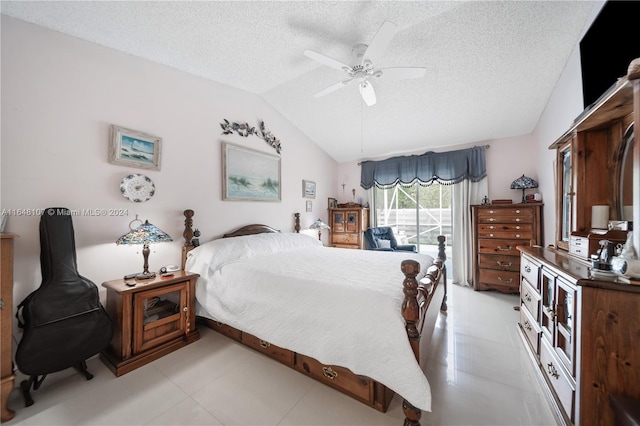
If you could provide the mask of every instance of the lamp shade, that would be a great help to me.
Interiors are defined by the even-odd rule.
[[[167,242],[173,241],[169,235],[152,224],[150,224],[147,219],[145,222],[121,237],[116,242],[117,245],[123,244],[130,245],[143,245],[143,257],[144,259],[143,272],[137,275],[135,279],[149,279],[155,277],[155,273],[149,271],[148,260],[150,251],[149,246],[150,243]]]
[[[309,228],[312,229],[316,229],[320,230],[325,229],[329,229],[330,227],[325,223],[321,220],[319,219],[312,224],[311,224]]]
[[[314,229],[318,231],[318,237],[320,241],[321,239],[321,233],[323,229],[330,229],[330,227],[325,223],[322,220],[318,219],[318,220],[311,224],[309,228]]]
[[[538,187],[538,182],[531,178],[524,175],[514,180],[511,184],[510,189],[522,189],[522,203],[526,202],[525,201],[525,189],[536,188]]]

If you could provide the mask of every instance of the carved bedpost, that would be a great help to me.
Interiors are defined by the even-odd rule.
[[[183,234],[185,241],[184,247],[185,246],[187,247],[192,245],[192,241],[194,234],[192,227],[193,223],[192,217],[194,216],[194,211],[190,209],[186,209],[183,213],[185,217],[185,228]]]
[[[417,323],[420,318],[420,311],[417,299],[418,291],[418,283],[416,277],[420,271],[420,264],[414,260],[404,260],[401,264],[401,269],[405,277],[403,285],[404,300],[402,306],[402,315],[405,321],[408,338],[417,361],[420,362],[419,349],[420,334],[417,328]],[[420,426],[419,422],[422,412],[411,404],[405,399],[403,402],[403,411],[405,415],[404,426]]]
[[[194,215],[194,211],[190,209],[186,209],[183,213],[185,217],[185,227],[183,235],[185,242],[182,248],[181,267],[184,271],[187,255],[187,254],[193,247],[192,240],[194,236],[194,232],[192,228],[193,223],[192,218]]]
[[[419,341],[420,335],[417,328],[417,323],[420,317],[419,305],[417,300],[418,290],[418,283],[416,277],[420,271],[420,264],[414,260],[404,260],[401,264],[401,269],[405,276],[403,283],[404,300],[402,306],[402,314],[406,324],[406,329],[412,348],[417,360],[419,361]]]
[[[299,233],[301,228],[300,223],[300,213],[294,213],[294,220],[295,226],[294,224],[294,229],[296,233]]]
[[[407,401],[403,399],[403,406],[402,404],[403,412],[405,415],[405,419],[403,425],[406,426],[420,426],[421,410],[416,408]]]
[[[441,272],[442,270],[442,277],[440,282],[444,285],[444,295],[440,310],[443,311],[447,311],[448,308],[447,303],[447,272],[445,264],[446,259],[445,246],[445,236],[441,235],[437,237],[438,243],[438,259],[441,259],[442,263]]]

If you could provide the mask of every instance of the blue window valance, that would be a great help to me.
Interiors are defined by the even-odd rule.
[[[368,189],[374,186],[383,187],[390,187],[398,184],[405,185],[410,185],[417,182],[422,185],[429,185],[435,181],[441,184],[455,184],[467,179],[475,183],[486,177],[485,146],[446,152],[427,152],[421,155],[399,156],[380,161],[366,161],[361,163],[361,187]]]

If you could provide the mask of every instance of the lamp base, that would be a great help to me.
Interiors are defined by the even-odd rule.
[[[145,280],[155,278],[156,274],[154,272],[150,272],[146,271],[148,272],[143,272],[139,274],[136,275],[135,279],[138,280]]]

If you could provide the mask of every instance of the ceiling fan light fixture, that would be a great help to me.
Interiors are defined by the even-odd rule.
[[[368,106],[374,105],[376,101],[374,88],[367,80],[372,77],[379,78],[387,75],[387,79],[396,80],[410,78],[419,78],[424,76],[426,70],[422,68],[395,68],[375,69],[374,64],[385,52],[392,39],[397,26],[391,22],[385,21],[369,44],[356,44],[351,51],[357,60],[361,58],[360,63],[351,67],[337,60],[310,50],[304,50],[304,55],[326,66],[346,72],[350,78],[335,84],[315,94],[314,97],[320,97],[342,88],[354,79],[360,82],[359,89],[362,97]]]

